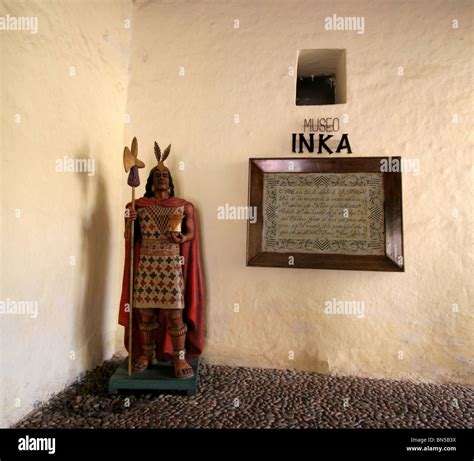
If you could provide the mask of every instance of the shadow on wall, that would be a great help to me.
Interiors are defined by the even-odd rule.
[[[81,229],[81,240],[79,260],[80,275],[77,281],[76,306],[77,310],[73,327],[75,334],[74,340],[76,359],[86,369],[90,369],[106,360],[105,339],[106,335],[105,326],[105,312],[107,297],[107,278],[109,273],[110,255],[109,238],[110,228],[107,191],[100,162],[96,159],[95,175],[90,176],[86,173],[76,174],[81,184],[81,195],[80,212],[82,224]],[[91,160],[89,155],[76,155],[76,158]],[[93,199],[90,194],[94,194]]]

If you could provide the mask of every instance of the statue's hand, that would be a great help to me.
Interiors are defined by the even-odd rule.
[[[127,222],[135,221],[137,218],[137,211],[132,209],[127,209],[125,214],[125,218]]]
[[[176,233],[172,231],[169,231],[168,235],[170,239],[173,243],[183,243],[184,237],[183,235],[176,235]]]

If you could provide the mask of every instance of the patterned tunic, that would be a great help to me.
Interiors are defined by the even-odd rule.
[[[141,248],[134,288],[134,308],[184,309],[184,286],[179,244],[171,242],[167,234],[170,229],[170,217],[184,217],[184,206],[176,207],[167,207],[156,205],[150,207],[138,208],[137,212],[142,238]]]

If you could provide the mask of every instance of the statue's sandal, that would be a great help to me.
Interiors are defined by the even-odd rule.
[[[184,357],[186,352],[183,348],[183,350],[178,350],[173,352],[173,363],[175,371],[175,377],[179,379],[188,379],[194,377],[194,372],[191,366],[185,361]],[[179,368],[178,364],[185,365]]]

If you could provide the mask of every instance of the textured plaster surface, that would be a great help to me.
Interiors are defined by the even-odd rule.
[[[2,268],[1,299],[37,301],[38,313],[36,318],[23,315],[0,315],[0,426],[9,425],[31,410],[35,402],[44,400],[67,385],[80,374],[114,354],[120,270],[120,249],[122,244],[121,185],[123,177],[121,161],[123,126],[130,46],[130,31],[124,28],[124,20],[131,15],[131,3],[126,1],[102,2],[56,1],[0,2],[0,16],[37,16],[39,28],[37,35],[19,31],[0,31],[1,60],[2,174]],[[56,172],[56,160],[65,158],[95,159],[95,175]],[[21,115],[21,123],[15,123],[16,114]]]
[[[120,161],[123,145],[138,135],[140,155],[148,167],[153,165],[152,142],[173,143],[169,166],[173,169],[178,194],[194,202],[199,211],[207,292],[206,360],[218,364],[299,369],[326,373],[439,382],[473,383],[471,208],[471,79],[472,29],[469,2],[406,1],[402,2],[292,2],[160,2],[101,1],[0,2],[0,15],[39,16],[39,33],[0,32],[2,138],[2,272],[1,299],[38,300],[38,317],[0,316],[1,426],[12,424],[31,410],[36,401],[44,400],[121,347],[123,330],[116,325],[123,259],[122,206],[129,198]],[[337,117],[349,117],[341,132],[349,133],[354,156],[399,155],[421,161],[420,175],[405,174],[403,180],[406,273],[390,273],[257,268],[245,267],[246,221],[217,220],[217,206],[246,205],[248,157],[291,156],[291,133],[302,131],[304,118]],[[346,49],[347,104],[314,108],[295,105],[295,78],[288,69],[295,66],[299,48]],[[324,18],[332,14],[365,16],[365,33],[324,31]],[[64,157],[96,159],[96,176],[55,173],[55,161]],[[365,317],[324,314],[325,302],[332,299],[365,302]],[[124,28],[124,20],[132,18],[131,29]],[[452,29],[452,19],[459,19],[459,29]],[[15,123],[15,114],[21,114],[21,124]]]
[[[137,2],[134,12],[131,70],[127,107],[132,122],[125,127],[129,139],[135,134],[146,149],[142,160],[153,165],[152,143],[156,138],[161,144],[173,143],[170,161],[179,194],[195,202],[201,219],[208,298],[206,356],[212,363],[299,369],[351,375],[442,382],[473,383],[473,319],[470,293],[472,286],[470,183],[472,138],[470,132],[472,34],[469,2],[396,2],[226,2],[196,2]],[[291,133],[303,131],[303,119],[314,117],[340,117],[342,132],[348,132],[355,156],[400,156],[420,161],[420,175],[403,175],[404,230],[406,273],[389,273],[245,267],[246,222],[217,219],[217,206],[247,204],[248,157],[291,156]],[[289,75],[289,67],[295,67],[299,48],[347,49],[347,104],[330,106],[295,106],[295,77]],[[334,15],[365,16],[365,33],[324,31],[324,17]],[[364,301],[365,317],[324,314],[325,301],[334,299]],[[461,27],[452,29],[452,20],[457,18]],[[459,123],[452,123],[453,114],[458,114]],[[341,123],[345,113],[349,123]]]

